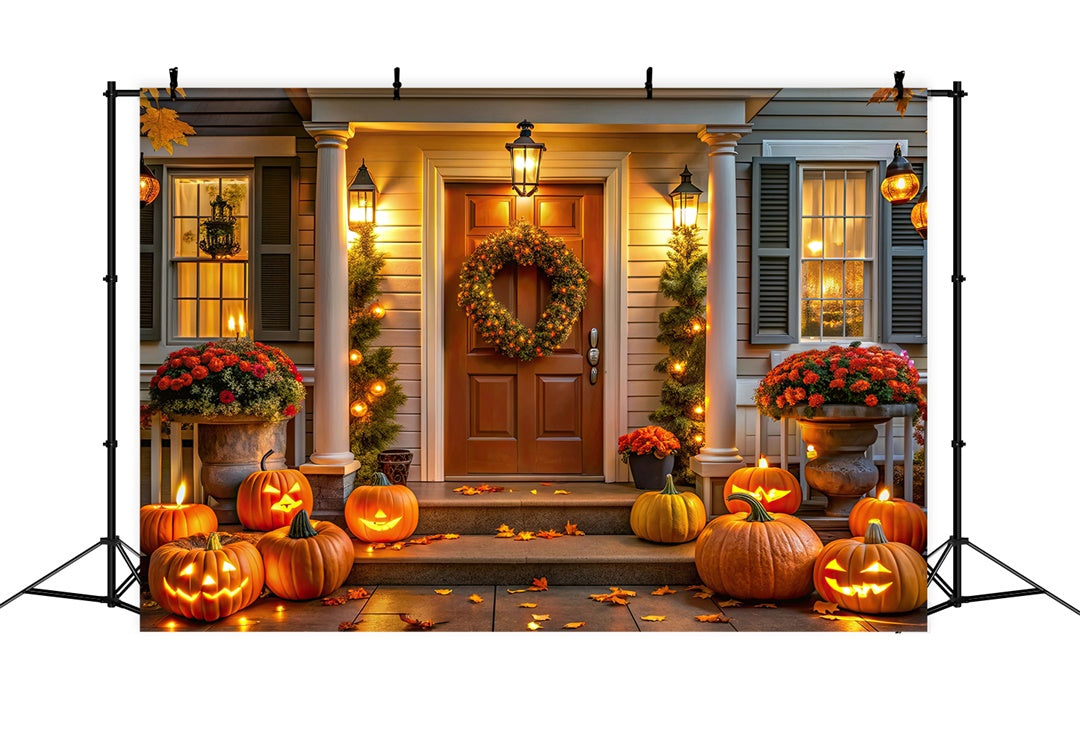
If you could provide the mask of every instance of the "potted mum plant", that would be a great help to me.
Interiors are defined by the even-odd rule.
[[[775,418],[796,418],[805,444],[814,446],[817,455],[804,469],[808,483],[828,497],[825,515],[846,517],[857,499],[873,488],[878,480],[878,471],[872,459],[864,456],[878,438],[877,426],[892,418],[926,414],[926,401],[918,384],[920,377],[914,363],[903,350],[899,353],[879,346],[863,346],[857,342],[846,347],[837,345],[793,354],[775,367],[762,379],[755,392],[755,402],[759,413]]]
[[[285,468],[286,422],[300,410],[305,394],[301,377],[291,359],[281,349],[248,339],[211,342],[182,348],[170,354],[150,380],[148,413],[159,412],[171,421],[198,424],[198,455],[202,464],[201,480],[221,523],[236,522],[235,499],[239,484],[254,471]],[[276,451],[261,466],[260,461],[269,449]]]
[[[680,443],[675,435],[661,427],[650,425],[635,430],[618,438],[618,449],[621,460],[629,464],[636,488],[646,490],[660,490],[664,488],[666,476],[672,472],[675,460],[674,451],[680,448]]]

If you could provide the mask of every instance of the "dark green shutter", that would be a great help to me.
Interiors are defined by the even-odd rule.
[[[267,341],[290,341],[298,339],[298,188],[299,170],[298,159],[289,157],[255,159],[253,290],[255,320],[254,338]]]
[[[162,224],[162,203],[166,193],[164,183],[162,190],[154,202],[140,209],[139,235],[140,239],[139,278],[139,314],[140,340],[149,341],[159,341],[161,337],[161,270],[163,229]],[[163,174],[161,166],[148,166],[160,180]]]
[[[755,344],[791,344],[799,341],[798,302],[798,246],[797,173],[795,159],[784,157],[754,157],[752,164],[751,309],[750,343]]]
[[[884,293],[882,323],[883,341],[894,343],[926,343],[926,241],[921,238],[912,226],[910,218],[913,203],[891,205],[885,203],[885,232],[883,255],[883,281]],[[916,174],[926,187],[923,163],[912,163]]]

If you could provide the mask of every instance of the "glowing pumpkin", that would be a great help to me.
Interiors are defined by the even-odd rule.
[[[150,554],[163,544],[180,538],[198,534],[208,534],[217,530],[218,523],[217,516],[209,506],[201,504],[183,504],[184,487],[182,483],[178,490],[176,504],[157,504],[145,505],[140,508],[140,547],[143,553]]]
[[[354,560],[353,542],[346,532],[329,521],[311,521],[305,510],[300,510],[289,526],[268,532],[261,537],[256,546],[263,558],[266,576],[266,584],[274,594],[284,599],[303,600],[327,596],[343,584],[351,571]]]
[[[902,499],[893,499],[888,489],[882,489],[877,496],[864,497],[855,504],[849,516],[849,528],[853,536],[861,536],[866,534],[871,519],[878,520],[887,539],[893,542],[905,543],[919,552],[924,552],[927,538],[927,516],[920,506]]]
[[[301,508],[311,514],[314,505],[312,488],[305,475],[296,469],[282,469],[266,470],[265,461],[274,451],[270,450],[262,458],[259,470],[249,475],[241,484],[237,492],[236,505],[237,514],[244,527],[255,530],[266,531],[289,525]]]
[[[369,542],[395,542],[409,537],[416,529],[418,522],[418,502],[412,491],[403,485],[392,484],[383,473],[377,472],[372,484],[358,486],[351,493],[345,505],[345,518],[349,529],[357,539]]]
[[[249,536],[214,533],[199,535],[184,538],[161,545],[151,556],[148,571],[149,588],[154,599],[163,608],[175,614],[192,619],[214,621],[239,611],[256,601],[261,593],[265,578],[262,558]]]
[[[756,498],[769,513],[794,514],[801,506],[802,493],[800,483],[796,477],[782,468],[770,467],[763,456],[757,466],[737,470],[726,481],[723,494],[725,506],[730,513],[751,511],[749,505],[737,500],[728,502],[731,495],[737,493],[747,494]]]
[[[638,496],[631,509],[630,522],[634,534],[643,539],[663,543],[682,543],[695,539],[704,527],[706,522],[706,513],[703,502],[695,493],[689,491],[680,493],[675,488],[671,474],[667,474],[665,488],[661,491],[646,491]]]
[[[822,549],[820,538],[805,522],[793,516],[781,513],[772,516],[754,496],[734,492],[730,498],[749,504],[751,511],[719,516],[707,525],[698,537],[695,549],[695,562],[698,573],[704,584],[716,592],[741,599],[762,600],[785,600],[804,596],[813,590],[813,572],[815,561]]]
[[[905,544],[888,541],[879,522],[873,519],[869,524],[866,536],[831,541],[823,550],[814,566],[814,586],[821,597],[851,611],[870,614],[908,612],[921,606],[927,602],[927,565],[921,554]]]

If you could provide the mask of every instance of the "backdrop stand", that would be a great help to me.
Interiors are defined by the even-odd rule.
[[[107,324],[107,440],[103,443],[107,450],[107,535],[80,553],[1,603],[0,609],[25,594],[103,603],[112,608],[118,607],[137,613],[140,608],[119,598],[134,584],[139,582],[138,570],[129,556],[129,551],[137,560],[140,553],[118,537],[116,529],[116,450],[117,446],[116,425],[116,248],[116,97],[139,97],[140,90],[117,90],[115,82],[109,81],[104,95],[107,100],[107,274],[103,279],[107,284],[108,315]],[[101,547],[107,550],[107,584],[104,596],[42,588],[38,586]],[[117,586],[117,555],[122,558],[131,573]]]
[[[965,279],[961,272],[961,99],[967,95],[959,81],[954,81],[952,89],[927,90],[928,97],[951,97],[953,102],[953,359],[953,531],[950,537],[927,556],[928,563],[939,551],[942,555],[929,571],[928,583],[935,583],[945,594],[948,599],[927,609],[928,616],[949,607],[960,607],[963,603],[1045,594],[1080,616],[1080,610],[1047,590],[972,543],[962,533],[962,517],[961,451],[965,444],[961,439],[961,286]],[[962,552],[965,547],[970,548],[1001,568],[1029,584],[1029,588],[965,596],[962,592]],[[952,552],[952,585],[944,580],[940,569]]]

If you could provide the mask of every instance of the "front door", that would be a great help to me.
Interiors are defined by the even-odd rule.
[[[601,346],[603,325],[603,187],[599,184],[546,184],[531,198],[519,198],[505,186],[455,183],[446,185],[445,318],[446,476],[525,477],[583,476],[603,478],[603,361],[609,358],[601,356],[595,383],[590,380],[589,333],[595,327]],[[506,357],[480,338],[457,303],[459,271],[465,259],[487,235],[501,231],[517,219],[523,219],[562,239],[583,262],[590,275],[586,306],[567,341],[551,355],[529,362]],[[522,323],[532,327],[550,299],[550,283],[536,268],[507,265],[496,276],[494,296],[513,311]]]

